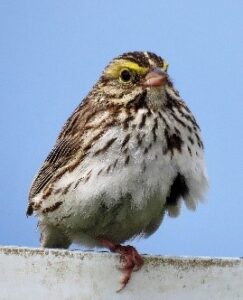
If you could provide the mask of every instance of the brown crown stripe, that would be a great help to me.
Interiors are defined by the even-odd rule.
[[[103,147],[97,150],[94,154],[94,156],[104,153],[108,150],[115,141],[117,138],[117,137],[110,139]]]
[[[150,65],[148,58],[147,58],[143,52],[140,52],[137,51],[133,52],[129,52],[125,53],[117,58],[118,59],[126,59],[130,61],[134,62],[140,66],[145,67],[149,67]]]
[[[59,208],[63,203],[62,201],[59,201],[57,202],[51,206],[43,209],[42,212],[44,214],[55,211],[55,210]]]
[[[154,62],[155,62],[156,65],[162,68],[164,65],[164,60],[159,56],[151,52],[147,52],[148,55],[150,59]]]

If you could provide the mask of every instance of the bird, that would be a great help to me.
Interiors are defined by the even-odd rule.
[[[124,243],[136,237],[148,237],[158,229],[166,215],[175,217],[179,215],[182,202],[191,210],[195,210],[199,201],[204,198],[208,185],[208,178],[204,155],[204,147],[199,126],[195,118],[175,87],[168,73],[168,64],[165,59],[149,51],[135,51],[124,53],[113,59],[104,69],[100,77],[91,90],[68,119],[62,129],[53,148],[35,177],[30,188],[27,215],[37,215],[41,246],[45,248],[67,248],[74,242],[90,248],[104,247],[120,255],[122,265],[121,290],[127,285],[133,271],[141,268],[144,262],[143,258],[133,246]]]

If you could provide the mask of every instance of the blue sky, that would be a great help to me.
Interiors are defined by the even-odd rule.
[[[32,179],[54,143],[57,135],[66,119],[94,84],[106,64],[114,57],[126,51],[135,50],[150,50],[164,57],[170,63],[169,72],[177,88],[197,118],[203,132],[210,183],[210,189],[205,203],[200,205],[195,213],[183,209],[180,217],[173,219],[166,217],[160,229],[150,238],[133,242],[141,253],[174,255],[243,256],[242,232],[243,228],[243,161],[242,157],[243,141],[243,32],[243,1],[192,1],[162,1],[158,0],[144,1],[60,1],[0,1],[0,97],[1,101],[0,120],[1,137],[0,158],[0,244],[37,247],[39,243],[35,218],[26,218],[25,214],[28,192]]]

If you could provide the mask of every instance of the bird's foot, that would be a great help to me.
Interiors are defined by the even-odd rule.
[[[122,287],[116,292],[120,292],[123,288],[124,289],[131,277],[132,272],[135,271],[139,270],[142,266],[144,262],[142,257],[137,251],[134,247],[129,245],[125,246],[119,244],[115,244],[109,240],[105,239],[99,239],[103,245],[104,247],[108,248],[111,252],[118,253],[120,254],[120,258],[122,263],[122,265],[120,268],[124,274],[122,278],[121,277],[121,281]]]

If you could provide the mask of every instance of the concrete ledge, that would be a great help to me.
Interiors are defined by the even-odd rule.
[[[0,299],[21,299],[30,300],[45,299],[52,300],[57,299],[84,300],[103,299],[107,300],[114,299],[141,299],[192,300],[243,299],[243,260],[230,258],[197,258],[177,257],[145,256],[145,266],[139,271],[134,273],[130,282],[122,292],[116,293],[119,286],[120,271],[116,268],[119,264],[119,259],[117,255],[106,253],[86,252],[59,250],[48,250],[12,247],[1,247],[0,252]]]

